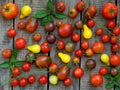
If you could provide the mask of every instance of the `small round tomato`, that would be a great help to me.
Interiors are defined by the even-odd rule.
[[[77,42],[80,40],[80,35],[78,33],[74,33],[72,36],[72,41]]]
[[[43,75],[38,78],[40,79],[38,79],[40,84],[46,84],[48,80],[49,79],[45,76]]]
[[[62,25],[62,21],[58,20],[56,21],[56,25],[58,28]]]
[[[39,42],[42,38],[42,37],[41,33],[37,32],[36,31],[33,35],[33,40],[37,42]]]
[[[110,69],[110,73],[112,76],[116,76],[118,74],[118,70],[116,68],[112,68]]]
[[[120,63],[120,56],[116,54],[112,54],[110,57],[110,61],[109,59],[111,65],[116,66],[118,66]]]
[[[19,21],[17,25],[18,29],[23,30],[26,28],[26,23],[23,21]]]
[[[20,81],[16,78],[12,78],[10,81],[10,85],[14,87],[17,86],[18,86],[19,82]]]
[[[108,69],[106,67],[102,67],[99,69],[99,73],[102,75],[106,75],[108,73]]]
[[[10,58],[12,55],[12,50],[8,48],[5,48],[2,52],[2,57],[4,57],[6,59]]]
[[[90,77],[90,81],[92,85],[98,87],[96,86],[100,86],[103,82],[103,78],[102,75],[98,74],[94,74]]]
[[[64,85],[66,86],[70,86],[72,82],[71,78],[66,78],[64,81]]]
[[[15,42],[15,45],[17,49],[22,49],[26,47],[26,43],[27,43],[25,39],[26,38],[19,37],[21,38],[17,38]]]
[[[90,44],[87,40],[85,40],[81,42],[81,47],[86,50],[87,49],[89,48]]]
[[[31,84],[35,82],[36,80],[35,76],[33,75],[29,75],[28,78],[28,82]]]
[[[119,52],[120,51],[120,47],[119,44],[113,44],[111,47],[111,51],[114,52]]]
[[[18,67],[14,67],[12,71],[12,74],[16,76],[19,76],[20,74],[20,68]]]
[[[58,2],[56,5],[56,10],[60,12],[64,12],[66,8],[66,7],[65,3],[62,2]]]
[[[11,39],[12,38],[16,36],[16,30],[12,28],[10,28],[7,32],[7,37],[8,35]]]
[[[65,47],[65,42],[63,40],[59,40],[56,42],[56,46],[58,50],[63,50]]]
[[[80,58],[78,57],[74,57],[72,60],[73,63],[76,64],[80,63]]]
[[[70,8],[68,12],[68,16],[71,18],[76,18],[78,15],[78,11],[74,8]]]
[[[118,42],[118,38],[116,36],[112,36],[110,40],[111,45],[112,44],[116,44]]]
[[[115,27],[112,31],[113,34],[117,36],[120,35],[120,28],[119,27]]]
[[[88,27],[93,28],[95,25],[95,21],[91,19],[87,21],[87,23]]]
[[[79,78],[81,78],[84,74],[84,70],[82,68],[78,67],[76,67],[73,72],[74,77]]]
[[[86,56],[90,57],[93,56],[94,53],[91,48],[87,49],[85,52]]]
[[[96,32],[96,36],[97,35],[99,36],[103,34],[103,29],[102,28],[98,28]]]
[[[77,20],[76,22],[75,20],[75,27],[79,30],[83,28],[83,22],[81,20]]]
[[[24,62],[22,66],[22,69],[27,72],[30,71],[31,67],[31,66],[30,62]]]
[[[81,57],[83,55],[83,51],[81,49],[77,49],[75,52],[75,56],[77,57]]]
[[[27,79],[23,77],[21,78],[20,79],[19,85],[23,87],[25,87],[28,83]]]
[[[76,8],[78,11],[83,11],[85,7],[85,2],[83,1],[79,1],[78,3],[77,1]]]
[[[53,74],[57,72],[58,70],[58,64],[54,63],[52,63],[49,65],[49,69],[50,73],[54,73]]]
[[[107,24],[107,28],[114,28],[116,25],[115,21],[113,20],[109,20]]]
[[[47,53],[50,52],[51,48],[48,43],[49,42],[42,42],[41,46],[41,50],[43,53]]]
[[[102,42],[106,43],[110,41],[110,37],[109,34],[104,34],[103,36],[102,34],[101,40],[102,38]]]

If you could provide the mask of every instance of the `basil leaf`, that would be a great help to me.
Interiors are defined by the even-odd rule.
[[[120,74],[119,74],[115,76],[114,79],[115,80],[120,80]]]
[[[13,55],[10,59],[10,63],[12,63],[16,61],[15,57]]]
[[[120,86],[118,82],[114,82],[114,85],[120,88]]]
[[[9,61],[5,61],[7,62],[4,62],[0,64],[0,68],[9,68],[10,64],[9,65]]]
[[[18,61],[14,62],[14,65],[19,67],[23,65],[22,64],[25,62],[23,61]]]
[[[14,48],[12,52],[12,56],[14,56],[15,60],[17,58],[18,54],[18,49],[16,48]]]
[[[54,14],[57,19],[61,19],[66,18],[66,14],[63,14],[65,13],[55,11],[53,14]]]
[[[120,87],[116,86],[115,85],[115,90],[120,90]]]
[[[106,74],[104,77],[107,79],[112,79],[112,78],[111,74]]]
[[[48,12],[45,10],[39,10],[32,16],[35,18],[42,18],[48,15]]]
[[[106,88],[109,89],[114,87],[114,83],[111,81],[106,84]]]
[[[10,68],[12,71],[15,66],[15,65],[12,64],[11,66],[10,64]]]
[[[53,19],[51,15],[47,15],[49,16],[44,17],[41,22],[41,26],[42,24],[43,26],[47,23],[49,22],[53,22]]]
[[[52,0],[48,0],[47,5],[48,10],[51,12],[54,10],[54,7],[52,3]]]

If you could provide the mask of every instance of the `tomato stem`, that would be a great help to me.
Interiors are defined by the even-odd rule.
[[[9,12],[10,8],[11,7],[7,6],[4,8],[6,12]]]

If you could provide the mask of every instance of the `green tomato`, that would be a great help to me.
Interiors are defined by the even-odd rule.
[[[58,77],[55,75],[51,75],[49,78],[49,80],[50,84],[55,85],[58,83]]]

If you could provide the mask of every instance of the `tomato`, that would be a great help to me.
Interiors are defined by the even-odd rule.
[[[108,73],[108,69],[106,67],[102,67],[99,69],[99,73],[102,75],[106,75]]]
[[[57,72],[58,70],[58,64],[54,63],[52,63],[49,65],[49,69],[50,73],[54,73],[53,74]]]
[[[50,52],[51,48],[48,43],[49,42],[42,42],[41,46],[41,50],[43,53],[47,53]]]
[[[101,42],[94,42],[94,44],[92,46],[92,51],[95,53],[102,53],[104,51],[105,47],[103,43]]]
[[[4,57],[6,59],[10,58],[12,55],[12,50],[8,48],[5,48],[2,52],[2,57]]]
[[[116,44],[118,42],[118,38],[115,36],[111,36],[110,43],[112,44]]]
[[[72,41],[77,42],[80,40],[80,35],[78,33],[74,33],[72,36]]]
[[[71,18],[76,18],[78,15],[78,11],[74,8],[70,8],[68,12],[68,16]]]
[[[110,57],[110,61],[109,59],[111,65],[116,66],[118,66],[120,63],[120,56],[116,54],[112,54]]]
[[[66,6],[64,2],[58,2],[56,5],[56,10],[59,12],[64,12],[66,8]]]
[[[49,79],[45,76],[43,75],[38,78],[40,79],[38,79],[40,84],[46,84],[48,80]]]
[[[67,23],[63,24],[62,24],[58,30],[58,35],[59,33],[60,37],[66,38],[70,36],[73,32],[73,28],[71,24]]]
[[[58,77],[55,75],[50,75],[49,79],[49,83],[53,85],[56,85],[58,82]]]
[[[11,39],[12,38],[16,36],[16,30],[12,28],[10,28],[7,32],[7,37],[8,35]]]
[[[110,69],[110,73],[112,76],[116,76],[118,74],[118,70],[116,68],[112,68]]]
[[[81,57],[83,55],[83,51],[81,49],[77,49],[75,52],[75,56],[77,57]]]
[[[73,52],[75,49],[75,43],[71,42],[67,42],[65,46],[65,50],[68,52]]]
[[[31,67],[31,66],[30,62],[24,62],[22,66],[23,71],[27,71],[26,72],[30,71]]]
[[[85,49],[85,50],[89,48],[90,44],[87,40],[83,40],[81,43],[81,48]]]
[[[35,76],[33,75],[29,75],[28,78],[28,82],[31,84],[35,82],[36,80]]]
[[[109,20],[107,24],[107,28],[114,28],[116,25],[115,21],[113,20]]]
[[[115,27],[112,31],[113,34],[117,36],[120,35],[120,28],[119,27]]]
[[[25,87],[28,83],[27,79],[23,77],[21,78],[20,79],[19,85],[23,87]]]
[[[12,78],[10,81],[10,85],[14,87],[17,86],[18,86],[19,82],[20,81],[16,78]]]
[[[64,85],[66,86],[70,86],[72,82],[71,78],[66,78],[64,81]]]
[[[49,21],[46,25],[45,23],[45,31],[49,32],[53,32],[55,30],[55,26],[54,23],[50,22]]]
[[[63,40],[59,40],[56,42],[56,46],[58,50],[63,50],[65,47],[65,42]]]
[[[20,74],[20,68],[18,67],[14,67],[12,71],[12,74],[15,76],[19,76]]]
[[[103,82],[103,78],[102,75],[98,74],[94,74],[90,77],[90,81],[92,85],[98,87],[96,86],[100,86]]]
[[[37,42],[39,42],[42,38],[42,34],[38,32],[35,32],[33,35],[33,40]]]
[[[98,28],[96,32],[96,36],[97,35],[99,36],[103,34],[103,29],[102,28]]]
[[[56,37],[55,34],[50,34],[46,36],[46,41],[51,44],[52,44],[56,41]]]
[[[19,37],[21,38],[17,38],[15,42],[15,45],[17,49],[24,49],[26,47],[26,43],[27,43],[25,39],[26,38]]]
[[[83,22],[81,20],[77,20],[76,22],[75,20],[75,26],[78,30],[83,28]]]
[[[95,68],[96,66],[96,61],[92,59],[87,59],[86,63],[85,64],[87,69],[91,70]]]
[[[77,1],[76,8],[78,11],[83,11],[85,7],[85,2],[83,1],[79,1],[78,3]]]
[[[120,51],[120,47],[119,44],[113,44],[111,47],[111,51],[114,52],[119,52]]]
[[[110,2],[106,3],[102,8],[102,14],[105,18],[110,19],[112,19],[116,17],[118,13],[118,8],[114,3]]]
[[[72,60],[73,63],[76,64],[80,63],[80,58],[76,57],[75,56]]]
[[[87,23],[88,27],[93,28],[95,25],[95,21],[91,19],[87,21]]]
[[[90,48],[88,48],[85,52],[86,56],[90,57],[93,56],[94,53],[92,49]]]
[[[56,21],[56,25],[58,28],[63,24],[62,21],[58,20]]]
[[[12,19],[16,17],[18,15],[19,11],[18,6],[16,4],[12,3],[6,3],[2,6],[1,11],[2,15],[7,19]]]
[[[74,77],[79,78],[83,77],[84,73],[84,70],[82,68],[78,67],[76,67],[73,72]]]
[[[102,34],[101,40],[102,38],[102,42],[106,43],[110,41],[110,37],[109,34],[104,34],[103,36]]]
[[[18,29],[23,30],[26,28],[26,23],[23,21],[19,21],[17,25]]]

